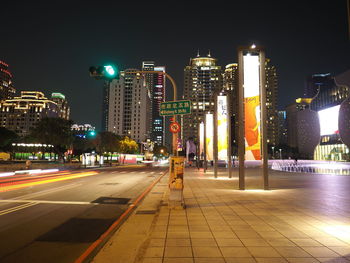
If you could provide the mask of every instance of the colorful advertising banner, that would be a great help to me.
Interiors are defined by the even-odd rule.
[[[217,123],[218,131],[218,160],[223,160],[227,161],[228,142],[227,137],[227,131],[228,127],[227,118],[227,97],[225,96],[218,96],[217,99],[217,117],[218,125]]]
[[[206,154],[206,159],[209,161],[213,160],[213,143],[214,135],[213,137],[214,132],[213,121],[213,114],[209,113],[207,114],[206,115]]]
[[[244,93],[245,136],[245,160],[261,160],[260,129],[260,88],[259,55],[248,54],[243,56],[243,67],[244,77],[243,81]]]

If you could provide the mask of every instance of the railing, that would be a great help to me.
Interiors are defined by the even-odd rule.
[[[316,161],[302,160],[298,161],[290,160],[270,160],[270,165],[271,169],[280,171],[300,173],[322,174],[345,175],[350,175],[350,163],[333,162],[325,161]]]

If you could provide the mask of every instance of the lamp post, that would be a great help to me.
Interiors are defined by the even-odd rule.
[[[272,146],[272,157],[274,160],[274,150],[275,146]]]
[[[280,158],[282,161],[282,149],[279,149],[280,154]]]

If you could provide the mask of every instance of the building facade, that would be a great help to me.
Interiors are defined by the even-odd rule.
[[[158,145],[165,145],[165,120],[164,116],[160,116],[160,104],[165,101],[165,90],[166,80],[164,74],[145,74],[145,81],[147,89],[149,94],[150,100],[150,109],[151,115],[150,113],[151,132],[150,136],[152,141]],[[142,64],[142,71],[157,71],[165,73],[165,66],[155,66],[155,63],[152,61],[144,61]]]
[[[61,93],[55,92],[51,94],[51,100],[55,102],[57,104],[58,108],[58,117],[63,119],[68,120],[70,119],[70,108],[66,99],[65,95],[64,95]]]
[[[267,140],[268,144],[273,145],[277,145],[279,136],[278,131],[279,131],[278,126],[278,107],[277,103],[278,93],[278,80],[277,76],[276,67],[272,65],[270,59],[266,58],[265,65],[266,97],[267,131]]]
[[[0,102],[0,126],[6,128],[15,132],[20,136],[25,136],[29,134],[31,129],[35,127],[36,123],[40,121],[42,118],[49,117],[55,118],[59,117],[59,110],[57,105],[54,101],[47,99],[42,92],[34,91],[21,91],[21,96],[10,99],[4,100]]]
[[[143,76],[137,73],[133,73],[138,69],[128,69],[119,73],[121,78],[112,80],[110,86],[108,93],[108,98],[109,102],[108,107],[108,121],[107,130],[111,132],[129,137],[140,143],[146,141],[150,136],[150,129],[149,114],[151,114],[149,110],[150,106],[150,100]]]
[[[223,89],[223,78],[221,66],[217,65],[217,59],[213,58],[209,53],[206,57],[202,57],[198,54],[196,58],[191,58],[189,65],[184,68],[184,94],[183,98],[192,102],[191,109],[192,113],[188,115],[184,115],[182,123],[183,127],[182,140],[185,141],[192,137],[193,138],[198,138],[199,126],[204,119],[204,114],[210,110],[212,110],[214,105],[214,101],[212,97],[214,91]]]
[[[282,145],[287,144],[287,130],[288,132],[287,126],[287,122],[286,111],[284,110],[282,111],[278,111],[278,141],[277,145]]]
[[[8,64],[0,60],[0,101],[6,99],[10,99],[14,97],[16,92],[16,90],[13,85],[13,78],[12,74],[9,70],[8,68],[9,68]]]

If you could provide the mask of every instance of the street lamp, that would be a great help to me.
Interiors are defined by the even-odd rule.
[[[272,146],[272,156],[274,160],[274,150],[275,146]]]
[[[279,149],[280,154],[280,158],[282,161],[282,149]]]

